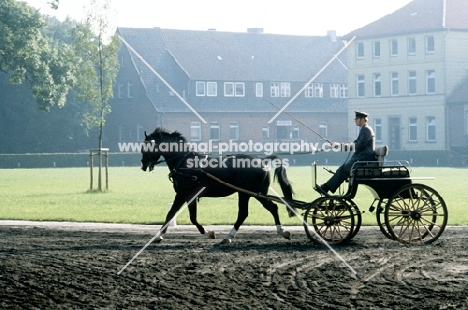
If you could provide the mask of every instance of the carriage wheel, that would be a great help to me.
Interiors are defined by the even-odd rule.
[[[435,190],[428,186],[420,184],[408,184],[397,191],[389,200],[385,209],[385,222],[388,230],[394,239],[406,244],[415,243],[429,244],[438,239],[443,232],[447,223],[448,215],[446,204],[443,199]]]
[[[355,228],[355,215],[351,207],[342,199],[334,197],[320,197],[311,203],[304,215],[304,221],[308,224],[303,224],[308,238],[314,242],[321,244],[325,243],[332,244],[341,244],[346,242],[354,236],[353,232]]]
[[[362,217],[361,212],[356,204],[351,200],[347,201],[349,202],[352,208],[354,215],[355,226],[351,237],[350,238],[350,239],[354,238],[359,231],[362,223]]]
[[[387,201],[388,200],[380,199],[378,205],[376,209],[376,217],[380,230],[386,237],[390,239],[394,239],[394,238],[388,230],[386,226],[384,216],[385,212],[385,205]]]

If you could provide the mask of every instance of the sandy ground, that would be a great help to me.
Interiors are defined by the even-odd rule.
[[[126,268],[118,275],[123,268],[159,230],[159,226],[99,224],[49,223],[0,221],[0,309],[463,309],[468,308],[468,227],[447,227],[441,238],[429,246],[407,246],[384,237],[376,227],[363,227],[349,245],[330,248],[309,243],[302,227],[289,227],[294,237],[289,241],[278,237],[274,227],[243,226],[231,245],[220,245],[220,239],[209,240],[198,234],[193,226],[171,227],[162,244],[151,244]],[[223,237],[232,227],[214,226],[219,239]]]

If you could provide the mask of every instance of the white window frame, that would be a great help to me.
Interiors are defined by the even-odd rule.
[[[397,39],[394,39],[390,40],[390,55],[391,57],[395,57],[398,56],[398,41]]]
[[[230,140],[236,141],[234,140],[239,140],[239,123],[237,122],[232,122],[229,124],[230,128]]]
[[[413,37],[409,38],[408,38],[407,42],[408,46],[408,55],[415,55],[416,53],[416,39]]]
[[[127,98],[133,98],[133,84],[129,82],[127,82]]]
[[[300,137],[300,135],[299,126],[295,126],[297,125],[293,126],[292,125],[291,132],[291,138],[294,139],[299,139]]]
[[[193,141],[200,141],[201,139],[201,124],[202,123],[194,121],[196,122],[191,122],[190,133],[190,140]]]
[[[348,85],[346,84],[341,84],[340,87],[339,91],[340,95],[340,98],[348,98]]]
[[[323,83],[315,83],[314,86],[314,96],[317,98],[322,98],[323,96]]]
[[[118,98],[124,98],[124,84],[118,84]]]
[[[365,54],[364,51],[364,43],[362,42],[356,42],[356,58],[359,59],[363,59]]]
[[[196,96],[204,96],[206,95],[205,86],[205,82],[199,81],[197,81],[195,87]]]
[[[328,126],[327,122],[320,122],[319,125],[319,132],[321,136],[327,138],[328,136]]]
[[[426,141],[429,142],[435,142],[436,140],[436,118],[432,116],[428,116],[430,117],[426,117]],[[433,140],[431,136],[430,136],[433,132],[434,138],[433,136]]]
[[[268,125],[264,125],[262,128],[262,135],[263,139],[270,139],[270,134],[269,127]]]
[[[281,82],[280,85],[280,93],[281,97],[290,97],[291,95],[291,89],[290,82]]]
[[[426,94],[435,94],[436,92],[436,85],[435,74],[435,70],[427,70],[426,73]]]
[[[271,82],[270,85],[270,97],[279,97],[280,95],[280,91],[279,82]]]
[[[224,82],[224,96],[227,97],[234,97],[234,83],[232,82]]]
[[[356,78],[356,97],[359,98],[365,98],[365,76],[363,75],[357,75]],[[360,91],[362,87],[362,95]]]
[[[417,142],[417,118],[415,117],[410,117],[408,120],[408,142]],[[413,135],[413,130],[414,132],[414,138]]]
[[[374,73],[373,76],[373,93],[374,97],[381,97],[382,93],[382,83],[381,74],[379,73]]]
[[[399,76],[398,72],[391,72],[391,96],[399,96]]]
[[[255,91],[256,97],[263,97],[263,83],[256,83],[255,86]]]
[[[333,83],[331,84],[330,85],[330,98],[338,98],[339,96],[339,84]]]
[[[217,96],[217,82],[206,82],[206,95],[209,96],[213,97]]]
[[[410,70],[412,71],[408,71],[408,95],[416,95],[417,93],[417,72],[414,70]],[[413,93],[412,89],[414,85],[414,91]]]
[[[426,36],[425,38],[426,54],[431,54],[435,53],[435,40],[434,36]]]
[[[244,97],[245,95],[245,83],[241,82],[235,82],[235,97]]]
[[[375,136],[375,141],[378,142],[382,142],[382,120],[379,118],[375,118],[373,121],[373,125]]]
[[[373,58],[380,58],[381,56],[381,46],[380,41],[375,41],[372,43],[373,49]]]
[[[210,125],[210,140],[215,141],[219,141],[220,139],[220,126],[219,122],[211,122]]]
[[[313,83],[309,83],[306,87],[304,91],[304,93],[306,98],[313,98],[314,96],[314,87]]]

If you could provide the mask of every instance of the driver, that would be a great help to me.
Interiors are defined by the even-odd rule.
[[[330,190],[334,194],[336,189],[344,182],[350,173],[353,164],[359,161],[376,161],[375,152],[374,132],[372,128],[367,124],[368,120],[368,113],[355,111],[355,119],[356,126],[360,127],[359,135],[353,143],[355,152],[351,158],[338,168],[334,175],[325,183],[321,185],[317,185],[315,189],[320,193],[326,196]]]

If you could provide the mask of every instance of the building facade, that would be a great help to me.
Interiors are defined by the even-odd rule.
[[[349,40],[354,37],[353,47],[348,49],[348,82],[349,88],[348,111],[364,110],[370,113],[370,124],[374,127],[377,144],[387,144],[391,150],[446,150],[455,142],[467,141],[467,115],[466,100],[461,109],[458,101],[458,111],[450,107],[451,97],[466,79],[468,71],[468,24],[465,17],[468,13],[468,2],[461,0],[414,0],[406,6],[362,28],[355,30],[344,37]],[[355,133],[354,123],[349,121],[350,137]]]

